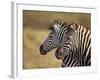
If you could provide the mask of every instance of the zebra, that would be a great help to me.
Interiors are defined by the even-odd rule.
[[[66,55],[64,49],[64,47],[59,47],[61,48],[57,48],[55,55],[57,59],[62,59],[63,60],[62,67],[66,67],[64,66],[71,67],[76,67],[80,66],[79,62],[77,61],[80,61],[76,58],[79,56],[74,53],[76,52],[70,51],[69,54]]]
[[[84,26],[77,23],[75,23],[69,24],[62,20],[54,20],[52,24],[51,25],[50,29],[52,30],[49,34],[45,41],[40,45],[40,54],[44,55],[48,54],[46,53],[52,50],[52,49],[57,48],[57,50],[55,54],[55,55],[58,59],[59,54],[61,55],[62,63],[62,67],[70,67],[70,65],[71,64],[75,64],[75,66],[73,65],[72,67],[79,66],[91,66],[91,36],[90,38],[91,33],[90,30],[85,27],[82,27]],[[70,64],[69,63],[68,65],[66,64],[70,61]],[[75,57],[70,57],[73,56]],[[67,58],[68,56],[68,60]],[[61,51],[63,52],[60,52]]]

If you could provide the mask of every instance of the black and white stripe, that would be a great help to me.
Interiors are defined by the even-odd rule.
[[[59,47],[56,51],[55,55],[57,59],[62,59],[62,67],[76,67],[80,66],[80,65],[77,59],[78,55],[74,55],[76,54],[72,51],[69,52],[69,54],[64,53],[64,48],[62,46],[60,49]]]
[[[55,48],[57,48],[57,50],[55,54],[58,59],[62,59],[62,66],[65,67],[86,66],[90,66],[91,64],[91,48],[90,44],[91,44],[90,30],[89,30],[81,25],[79,24],[72,24],[68,25],[67,23],[63,21],[59,21],[55,20],[52,25],[52,30],[51,32],[47,38],[44,42],[40,47],[40,52],[41,54],[45,54]]]

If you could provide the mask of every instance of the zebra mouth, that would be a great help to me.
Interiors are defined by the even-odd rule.
[[[62,60],[60,53],[56,51],[55,56],[56,58],[60,60],[61,58]]]
[[[41,45],[40,48],[40,54],[42,55],[46,55],[47,53],[48,52],[43,49],[43,45]]]
[[[55,55],[58,60],[61,60],[62,58],[56,55]]]
[[[46,55],[48,53],[45,51],[40,51],[41,56],[42,55]]]

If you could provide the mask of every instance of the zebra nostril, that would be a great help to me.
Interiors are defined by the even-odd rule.
[[[43,45],[41,45],[40,48],[40,52],[44,51],[43,50]]]
[[[43,49],[43,45],[40,46],[40,51]]]
[[[42,44],[40,47],[40,54],[45,55],[46,53],[45,49],[44,51],[44,46]]]

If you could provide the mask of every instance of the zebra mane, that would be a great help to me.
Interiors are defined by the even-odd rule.
[[[62,25],[66,25],[67,27],[68,23],[60,19],[57,20],[57,19],[53,21],[49,28],[49,30],[55,30],[59,31],[60,27],[62,27]]]
[[[78,25],[80,25],[76,23],[72,23],[67,26],[72,30],[75,31],[78,29]]]

